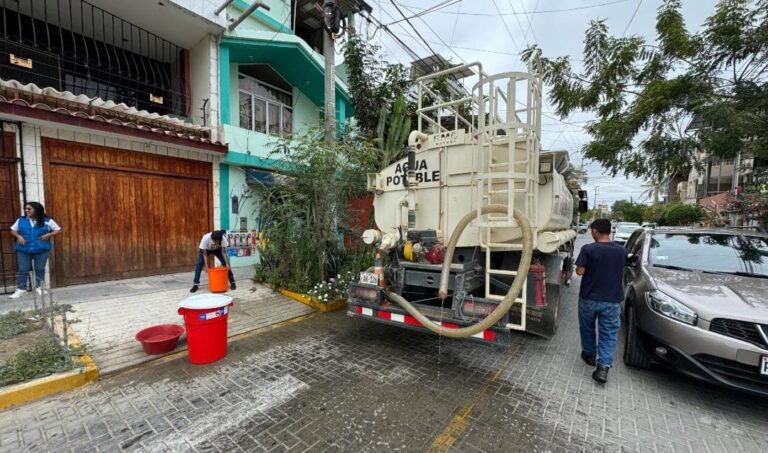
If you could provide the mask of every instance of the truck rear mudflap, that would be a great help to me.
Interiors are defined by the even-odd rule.
[[[371,321],[427,333],[434,335],[432,331],[426,328],[415,318],[397,306],[393,305],[385,307],[379,306],[374,308],[349,301],[347,313],[349,317],[358,317]],[[494,327],[472,335],[466,339],[487,343],[502,345],[510,345],[511,337],[509,329],[502,327]],[[451,317],[426,316],[436,324],[448,329],[456,329],[469,326],[473,323]]]

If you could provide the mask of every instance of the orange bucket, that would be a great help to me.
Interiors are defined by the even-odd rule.
[[[231,268],[222,266],[223,267],[210,267],[206,269],[208,277],[209,285],[209,291],[216,293],[226,292],[228,288],[228,274]]]

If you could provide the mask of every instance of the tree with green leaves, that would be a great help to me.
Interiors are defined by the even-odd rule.
[[[645,205],[625,200],[619,200],[613,203],[611,210],[613,220],[632,222],[641,223],[643,220],[643,216],[645,208]]]
[[[599,162],[614,175],[620,172],[658,182],[673,172],[684,172],[694,163],[696,150],[704,150],[718,157],[729,158],[745,151],[757,156],[768,156],[768,6],[768,0],[721,0],[700,31],[690,32],[681,13],[680,0],[665,0],[658,10],[656,21],[656,38],[652,43],[639,36],[619,37],[611,35],[604,19],[593,21],[585,33],[583,70],[575,71],[569,57],[545,58],[535,46],[524,51],[524,59],[537,66],[550,88],[549,99],[558,115],[564,118],[577,111],[595,114],[595,119],[585,128],[592,140],[582,148],[585,157]]]
[[[256,269],[255,280],[298,291],[306,291],[315,284],[344,271],[359,271],[354,262],[363,263],[365,251],[355,254],[345,250],[340,239],[340,231],[358,236],[362,232],[353,230],[354,213],[350,212],[349,199],[366,193],[367,173],[376,170],[378,163],[376,149],[366,140],[346,131],[336,143],[326,143],[321,128],[312,128],[306,133],[277,138],[270,156],[282,162],[281,174],[275,177],[273,183],[254,186],[259,202],[259,229],[266,237],[260,255],[261,260]]]
[[[702,220],[705,216],[702,208],[697,205],[692,205],[677,202],[667,205],[663,218],[663,224],[673,226],[689,226]]]
[[[408,69],[400,64],[391,64],[383,60],[380,47],[367,41],[359,34],[354,34],[349,37],[344,52],[344,60],[347,70],[347,79],[352,105],[355,111],[355,117],[364,134],[369,137],[376,137],[378,127],[380,123],[380,111],[385,108],[390,111],[397,100],[405,95],[412,82]],[[413,106],[405,104],[403,113],[413,114]]]
[[[660,203],[656,203],[645,207],[643,211],[643,221],[647,222],[660,223],[663,218],[665,210],[665,206]]]

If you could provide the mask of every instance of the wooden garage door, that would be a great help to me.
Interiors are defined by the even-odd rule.
[[[65,231],[57,237],[52,262],[54,284],[58,286],[193,270],[200,237],[212,227],[211,167],[209,163],[48,139],[43,139],[47,210]]]
[[[14,134],[0,132],[0,188],[0,294],[15,291],[16,283],[16,259],[14,247],[15,242],[10,233],[10,227],[20,215],[19,187],[17,174],[18,172]]]

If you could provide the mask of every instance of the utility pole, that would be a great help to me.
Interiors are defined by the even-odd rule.
[[[334,37],[329,33],[323,34],[323,51],[325,59],[325,104],[324,108],[325,116],[325,141],[329,143],[334,143],[336,136],[335,105],[335,46]]]
[[[334,143],[336,139],[335,78],[335,39],[339,24],[340,14],[338,7],[335,0],[326,0],[322,8],[323,19],[325,26],[325,32],[323,35],[323,51],[325,62],[325,73],[324,94],[325,98],[324,111],[325,141],[328,143]]]
[[[594,189],[594,203],[593,216],[593,220],[594,220],[596,215],[597,209],[597,197],[599,186],[596,186]]]

